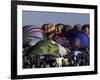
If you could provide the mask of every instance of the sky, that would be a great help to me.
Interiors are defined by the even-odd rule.
[[[90,17],[89,19],[89,14],[85,13],[71,13],[65,12],[67,13],[59,12],[46,12],[40,11],[42,12],[38,11],[26,11],[26,10],[22,12],[22,26],[29,25],[34,25],[39,28],[44,24],[46,23],[50,23],[54,24],[54,25],[59,23],[68,24],[74,26],[75,24],[79,24],[84,25],[85,24],[89,24],[90,20],[89,21]]]

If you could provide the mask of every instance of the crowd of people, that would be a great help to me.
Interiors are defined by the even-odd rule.
[[[44,68],[55,67],[59,67],[76,66],[88,66],[89,64],[90,59],[89,56],[90,55],[89,52],[89,45],[90,39],[89,41],[90,29],[89,31],[90,27],[89,24],[83,24],[85,25],[77,24],[73,26],[69,25],[66,25],[61,23],[54,25],[50,23],[46,23],[48,24],[44,24],[41,26],[42,27],[38,29],[31,25],[27,25],[23,27],[23,68],[27,69],[28,68]],[[62,51],[59,56],[56,56],[52,54],[42,54],[42,52],[38,54],[32,54],[32,49],[36,44],[37,43],[41,41],[42,40],[51,40],[55,42],[56,44],[61,46],[66,50],[66,54],[62,55],[61,54],[63,54],[63,50],[63,49],[58,48]]]

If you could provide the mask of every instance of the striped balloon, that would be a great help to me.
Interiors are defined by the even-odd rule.
[[[43,39],[43,31],[41,29],[37,28],[36,29],[34,25],[27,25],[23,27],[23,41],[24,43],[28,43],[35,40],[36,42],[37,38],[39,40]]]

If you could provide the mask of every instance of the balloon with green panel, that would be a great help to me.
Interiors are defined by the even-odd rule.
[[[37,44],[32,47],[32,55],[43,55],[50,54],[55,56],[59,56],[59,48],[57,44],[52,43],[52,40],[43,40],[39,41],[38,43],[35,43]]]

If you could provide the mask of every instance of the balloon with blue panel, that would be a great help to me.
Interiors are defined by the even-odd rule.
[[[90,40],[89,35],[84,32],[80,31],[75,32],[73,33],[71,38],[70,41],[70,45],[78,47],[77,46],[79,47],[80,45],[80,47],[89,46],[90,42]]]

